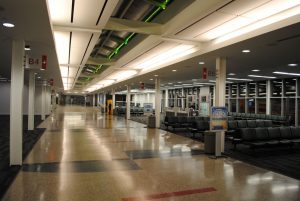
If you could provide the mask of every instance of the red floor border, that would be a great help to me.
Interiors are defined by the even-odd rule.
[[[195,189],[180,191],[172,192],[168,192],[156,194],[147,195],[140,197],[134,197],[122,198],[122,201],[137,201],[152,200],[166,198],[171,197],[175,197],[194,194],[201,193],[203,193],[217,191],[215,188],[211,187],[206,187],[208,188]]]

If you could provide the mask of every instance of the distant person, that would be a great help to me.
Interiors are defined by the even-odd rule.
[[[113,113],[111,112],[112,106],[110,103],[108,106],[108,114],[109,114]]]

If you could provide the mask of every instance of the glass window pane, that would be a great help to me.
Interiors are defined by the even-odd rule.
[[[258,96],[261,97],[266,97],[266,81],[262,81],[258,82]]]
[[[237,97],[237,84],[232,84],[231,87],[232,96],[230,97],[234,98]]]
[[[284,115],[290,118],[290,122],[292,126],[293,125],[295,124],[295,98],[284,98]]]
[[[256,90],[255,89],[256,83],[249,83],[249,92],[248,97],[255,97],[255,94]]]
[[[257,108],[258,106],[257,112],[260,114],[266,114],[266,98],[257,98]]]
[[[239,101],[239,112],[241,113],[245,113],[245,99],[241,99],[237,100]]]
[[[281,115],[281,98],[271,98],[271,114],[274,115]]]
[[[239,85],[239,89],[238,93],[239,97],[245,97],[246,95],[246,84],[244,83],[240,83]]]
[[[273,95],[272,93],[271,97],[281,97],[282,95],[282,80],[271,80]]]
[[[253,98],[249,98],[251,99],[247,99],[248,112],[251,113],[255,113],[255,99]]]
[[[236,112],[236,99],[230,99],[231,108],[231,112]]]
[[[290,79],[286,79],[284,80],[285,84],[285,95],[283,96],[290,96],[295,97],[296,95],[296,79],[292,78]]]

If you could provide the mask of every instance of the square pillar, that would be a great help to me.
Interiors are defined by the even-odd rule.
[[[31,71],[30,70],[29,76],[29,80],[28,97],[28,130],[32,131],[33,129],[34,131],[34,117],[35,95],[35,73]]]
[[[157,78],[155,81],[155,109],[156,125],[155,123],[156,127],[156,128],[160,128],[160,124],[161,112],[161,98],[160,83],[160,79]]]
[[[226,81],[226,59],[224,58],[217,58],[216,61],[216,78],[215,97],[215,102],[216,106],[218,106],[225,107]],[[221,156],[221,152],[224,152],[225,134],[224,130],[219,132],[216,132],[215,157]]]
[[[131,92],[130,94],[131,90],[131,88],[128,84],[127,86],[127,90],[126,101],[126,119],[129,120],[130,118],[130,100]]]
[[[23,40],[14,40],[12,43],[12,50],[11,73],[11,83],[10,106],[10,161],[10,165],[22,165],[22,147],[23,125],[23,101],[22,96],[23,98],[24,74],[23,62],[24,56],[24,48],[25,44]]]
[[[115,89],[113,89],[112,92],[112,110],[116,109],[115,108]]]
[[[267,80],[267,84],[266,88],[267,86],[266,93],[266,115],[270,115],[271,113],[271,99],[272,91],[271,80]]]

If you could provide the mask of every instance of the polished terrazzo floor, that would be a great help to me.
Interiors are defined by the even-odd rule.
[[[169,200],[176,201],[244,201],[249,200],[262,201],[273,201],[300,200],[300,181],[249,165],[239,161],[229,158],[214,160],[203,154],[203,144],[199,142],[158,129],[148,129],[142,124],[131,121],[127,121],[121,117],[107,116],[100,114],[96,108],[70,106],[57,108],[56,113],[48,117],[46,121],[40,126],[47,128],[44,134],[26,159],[22,169],[2,200],[6,201],[11,200],[34,201],[38,200],[51,201],[59,200],[64,201],[135,201],[152,200],[165,201]]]

